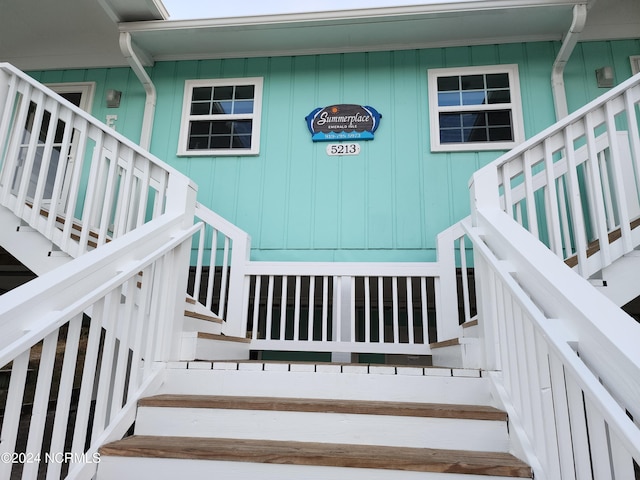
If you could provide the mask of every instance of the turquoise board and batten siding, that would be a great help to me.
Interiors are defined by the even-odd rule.
[[[427,69],[434,68],[518,63],[519,68],[526,137],[530,137],[555,121],[550,85],[551,67],[560,45],[556,41],[468,47],[309,56],[161,62],[149,70],[159,94],[151,150],[157,156],[194,179],[199,186],[198,200],[247,231],[252,236],[252,258],[259,260],[356,261],[418,261],[434,259],[437,234],[469,213],[468,181],[472,173],[504,152],[430,153],[427,84]],[[193,79],[252,77],[264,77],[261,147],[259,156],[217,157],[176,157],[182,106],[184,80]],[[107,114],[118,114],[117,130],[138,141],[144,105],[144,91],[130,69],[117,68],[55,72],[31,72],[41,82],[97,81],[94,115],[103,120]],[[326,142],[313,143],[303,119],[312,109],[336,103],[353,103],[373,106],[384,116],[373,141],[360,142],[362,150],[359,156],[330,157],[325,154]],[[605,92],[595,85],[594,69],[604,65],[614,66],[617,84],[631,75],[629,56],[640,54],[640,41],[592,42],[577,45],[565,73],[570,112]],[[123,91],[122,107],[107,110],[104,105],[104,92],[111,87]]]

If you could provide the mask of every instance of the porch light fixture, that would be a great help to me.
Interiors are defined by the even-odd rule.
[[[120,103],[122,92],[114,89],[110,89],[106,91],[106,102],[107,108],[118,108],[120,105]]]
[[[597,85],[600,88],[610,88],[614,86],[614,74],[612,66],[605,66],[595,70],[596,75]]]

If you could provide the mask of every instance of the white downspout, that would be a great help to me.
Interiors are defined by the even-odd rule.
[[[123,55],[142,84],[146,93],[146,100],[144,110],[141,135],[139,143],[142,148],[149,151],[150,147],[154,119],[157,95],[155,86],[146,71],[140,58],[141,54],[136,52],[134,49],[130,33],[121,31],[119,40],[120,48]]]
[[[551,79],[552,88],[556,117],[556,121],[560,120],[568,115],[568,108],[564,80],[564,69],[572,53],[586,22],[587,16],[587,4],[579,4],[574,6],[573,11],[573,20],[570,28],[564,38],[559,52],[553,65]]]

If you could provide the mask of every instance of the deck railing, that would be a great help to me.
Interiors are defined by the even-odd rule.
[[[10,379],[7,390],[0,391],[2,408],[0,478],[63,478],[91,478],[95,473],[99,460],[98,448],[106,442],[121,438],[134,422],[138,398],[157,389],[162,378],[159,374],[165,362],[179,358],[181,319],[184,297],[174,290],[188,258],[192,235],[200,226],[185,228],[182,215],[165,215],[106,245],[87,254],[4,295],[0,304],[0,362]]]
[[[184,187],[196,188],[187,178],[127,139],[9,64],[0,64],[0,194],[0,203],[55,244],[61,250],[74,258],[125,234],[172,209],[184,206]]]
[[[507,411],[519,454],[532,465],[536,478],[557,479],[635,479],[640,461],[640,439],[638,397],[640,393],[640,325],[578,275],[588,276],[640,245],[636,219],[640,157],[638,126],[638,105],[640,101],[640,76],[636,76],[476,173],[472,180],[472,221],[465,222],[465,228],[473,244],[478,291],[478,315],[484,342],[484,366],[491,371],[497,397]]]
[[[640,244],[640,199],[640,136],[638,132],[640,117],[637,106],[640,101],[640,74],[631,79],[556,124],[494,162],[490,169],[483,169],[475,175],[475,194],[479,196],[489,195],[495,201],[500,193],[500,207],[586,279]],[[491,189],[480,192],[477,183],[482,175],[493,176]]]

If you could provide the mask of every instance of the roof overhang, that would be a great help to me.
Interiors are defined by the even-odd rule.
[[[579,1],[569,0],[495,0],[445,1],[412,6],[321,12],[196,20],[122,23],[119,30],[131,33],[135,43],[157,61],[166,60],[298,55],[438,47],[527,41],[560,40],[571,23],[573,6]]]
[[[0,19],[0,61],[7,61],[24,70],[104,67],[128,65],[119,47],[120,32],[128,32],[135,46],[150,63],[165,60],[232,58],[394,50],[534,41],[562,40],[571,24],[573,6],[586,0],[437,0],[409,6],[191,20],[166,20],[167,14],[160,0],[57,0],[51,3],[38,0],[3,1]],[[597,0],[590,9],[581,40],[640,38],[640,0]]]
[[[118,23],[125,21],[158,21],[168,18],[168,14],[159,0],[57,0],[53,1],[31,0],[18,1],[0,1],[0,62],[8,62],[23,70],[82,68],[114,66],[122,66],[127,64],[119,48],[119,38]]]

